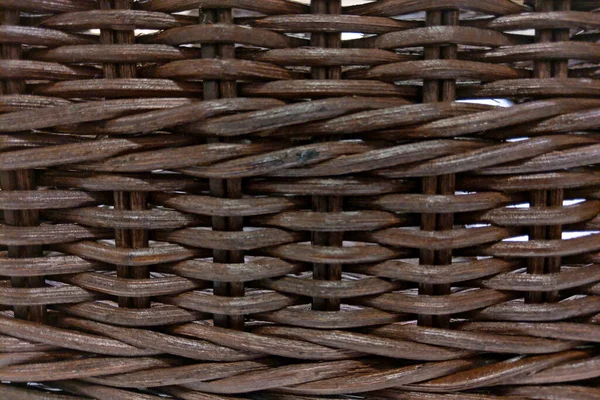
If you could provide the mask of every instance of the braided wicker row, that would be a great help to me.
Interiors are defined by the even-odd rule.
[[[600,25],[599,0],[539,0],[535,4],[509,0],[304,0],[0,0],[0,247],[0,398],[10,400],[150,400],[154,399],[223,400],[393,399],[397,400],[600,399]]]

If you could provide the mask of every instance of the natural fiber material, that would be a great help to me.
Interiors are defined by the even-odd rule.
[[[371,1],[311,0],[0,0],[0,247],[0,399],[101,400],[352,399],[403,400],[600,399],[600,33],[600,0],[387,0]]]

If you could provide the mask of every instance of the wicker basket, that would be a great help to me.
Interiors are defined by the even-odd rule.
[[[353,0],[0,0],[0,246],[0,399],[64,400],[387,399],[391,400],[600,399],[600,79],[600,0]]]

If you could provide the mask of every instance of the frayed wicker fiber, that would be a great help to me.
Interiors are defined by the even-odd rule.
[[[0,400],[231,400],[437,400],[600,399],[600,12],[599,0],[65,0],[0,0]]]

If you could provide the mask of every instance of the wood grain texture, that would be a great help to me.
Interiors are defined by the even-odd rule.
[[[600,333],[600,34],[598,0],[1,0],[0,13],[0,398],[20,400],[349,400],[584,400],[598,398]]]

